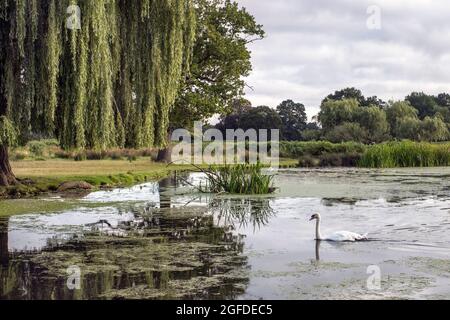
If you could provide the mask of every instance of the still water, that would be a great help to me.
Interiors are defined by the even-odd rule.
[[[96,192],[77,198],[50,197],[28,201],[67,202],[67,209],[56,212],[36,212],[0,219],[0,299],[429,299],[433,298],[450,299],[450,168],[366,170],[360,169],[281,170],[276,178],[277,194],[258,197],[199,194],[192,186],[202,183],[204,177],[198,173],[168,178],[156,183],[148,183],[130,188]],[[322,233],[344,230],[369,234],[371,241],[358,243],[319,243],[314,240],[314,223],[307,221],[316,211],[322,214]]]

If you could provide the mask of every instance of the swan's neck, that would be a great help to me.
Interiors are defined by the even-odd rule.
[[[317,219],[316,222],[316,240],[321,240],[323,239],[321,234],[320,227],[320,221],[321,223],[320,219]]]

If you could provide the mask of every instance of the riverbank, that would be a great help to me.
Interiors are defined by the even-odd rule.
[[[176,171],[181,171],[192,170],[192,166],[186,164],[180,165],[169,165],[153,162],[147,157],[142,157],[134,161],[124,160],[93,160],[79,161],[56,159],[41,161],[34,160],[14,161],[11,164],[16,177],[22,182],[19,185],[7,187],[0,187],[0,199],[12,199],[32,197],[40,194],[57,192],[59,187],[66,182],[86,182],[92,186],[92,191],[117,187],[125,187],[135,184],[158,180],[167,176]],[[294,167],[298,165],[298,160],[286,159],[281,159],[281,167]]]
[[[307,142],[282,142],[280,145],[280,153],[282,157],[294,158],[299,160],[299,167],[313,168],[324,167],[350,167],[373,168],[397,168],[420,167],[445,167],[450,166],[450,142],[435,143],[423,142],[416,142],[405,140],[403,141],[392,141],[379,144],[367,145],[353,142],[333,143],[325,141]]]

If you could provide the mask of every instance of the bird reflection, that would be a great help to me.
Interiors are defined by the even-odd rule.
[[[321,241],[315,241],[315,253],[316,261],[319,262],[320,260],[320,249]]]

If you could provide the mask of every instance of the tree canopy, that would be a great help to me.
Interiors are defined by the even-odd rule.
[[[365,107],[372,106],[374,105],[378,107],[383,108],[386,106],[386,102],[383,101],[376,96],[369,97],[367,98],[362,94],[361,90],[352,87],[346,88],[336,91],[332,94],[328,95],[323,101],[322,104],[327,101],[331,100],[335,101],[353,99],[357,101],[360,106]]]
[[[267,106],[259,106],[251,109],[247,112],[243,113],[240,119],[238,124],[240,128],[244,130],[255,129],[257,130],[262,129],[282,129],[282,122],[280,117],[277,112],[273,109]]]
[[[194,0],[198,19],[196,36],[190,68],[191,72],[187,77],[180,94],[177,99],[170,115],[171,126],[175,128],[191,127],[194,121],[204,120],[216,114],[224,114],[232,112],[234,102],[242,97],[245,84],[244,78],[248,76],[252,68],[250,51],[248,45],[253,42],[262,39],[265,35],[261,25],[257,24],[254,17],[244,8],[240,7],[237,2],[229,0]]]
[[[181,80],[187,73],[191,61],[196,25],[195,12],[191,0],[141,0],[137,1],[117,0],[75,1],[67,0],[0,0],[0,79],[0,116],[3,117],[0,136],[10,136],[5,130],[11,124],[17,128],[20,140],[24,141],[34,134],[49,135],[56,134],[63,148],[81,148],[102,149],[127,146],[136,147],[166,144],[166,132],[169,125],[169,109],[174,103],[180,88]],[[67,19],[71,18],[73,5],[77,5],[81,16],[80,28],[67,28]],[[2,146],[10,143],[2,140]]]
[[[418,93],[419,92],[413,92],[404,99],[409,102],[418,112],[419,119],[423,119],[428,116],[433,116],[436,112],[436,108],[439,107],[435,97],[426,94],[422,92]]]
[[[302,139],[302,131],[305,130],[307,123],[307,116],[305,110],[305,106],[300,103],[296,103],[291,100],[284,100],[277,108],[277,112],[281,119],[283,127],[282,130],[282,135],[285,140],[294,141]]]

